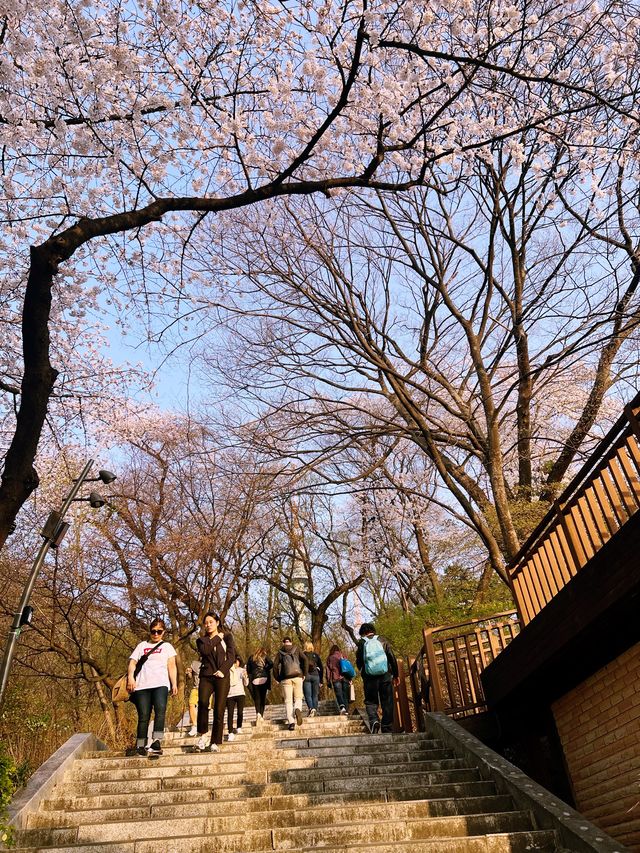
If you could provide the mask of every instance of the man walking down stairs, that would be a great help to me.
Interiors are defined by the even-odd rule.
[[[318,715],[291,732],[283,725],[284,709],[270,707],[271,719],[249,726],[217,754],[191,754],[188,740],[179,735],[167,742],[161,758],[125,758],[120,752],[95,752],[75,761],[64,777],[17,834],[17,853],[41,851],[76,853],[222,853],[226,851],[323,851],[327,853],[492,853],[560,850],[555,831],[537,828],[531,812],[516,808],[510,796],[497,792],[494,782],[481,778],[479,769],[427,734],[370,734],[360,719],[330,715],[327,702]]]

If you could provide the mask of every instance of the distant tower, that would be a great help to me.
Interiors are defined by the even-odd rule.
[[[292,554],[291,577],[291,591],[308,600],[309,592],[309,579],[300,553],[303,546],[303,538],[298,518],[297,504],[292,503]],[[293,606],[301,633],[311,636],[311,613],[300,600],[292,599]]]
[[[291,588],[293,592],[308,599],[309,591],[309,580],[300,556],[295,546],[294,549],[292,559]],[[302,633],[310,636],[311,632],[311,614],[307,607],[299,600],[293,598],[293,606],[297,616],[298,624]]]

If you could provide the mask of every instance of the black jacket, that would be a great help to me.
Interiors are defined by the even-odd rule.
[[[198,638],[196,642],[197,648],[202,660],[202,665],[199,673],[200,677],[213,677],[215,672],[219,670],[226,676],[227,676],[236,658],[236,651],[233,636],[229,633],[224,633],[224,643],[226,646],[226,651],[223,647],[222,642],[222,638],[216,635],[213,639],[205,636]]]
[[[267,678],[266,684],[268,690],[271,688],[271,675],[274,665],[272,660],[268,657],[265,658],[264,663],[260,663],[250,656],[247,662],[246,668],[251,690],[253,680],[259,678]]]
[[[388,672],[396,679],[399,673],[397,660],[395,655],[388,640],[379,635],[375,635],[382,645],[387,656],[388,666]],[[358,643],[356,655],[356,665],[360,672],[363,678],[369,678],[377,676],[369,676],[364,669],[364,651],[365,639],[369,639],[363,637]]]
[[[307,664],[308,664],[306,677],[317,674],[319,677],[319,683],[323,684],[323,665],[320,656],[314,652],[305,652],[304,654],[307,659]]]
[[[275,659],[273,672],[275,679],[279,682],[290,678],[299,677],[306,677],[308,669],[308,662],[306,657],[296,646],[292,646],[290,652],[281,647]]]

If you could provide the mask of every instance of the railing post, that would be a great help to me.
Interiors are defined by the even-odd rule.
[[[398,662],[399,682],[396,691],[398,699],[398,706],[400,714],[402,729],[405,733],[412,733],[414,729],[411,717],[406,680],[406,674],[403,660],[399,658]]]
[[[418,681],[417,658],[408,657],[409,671],[409,679],[411,690],[417,730],[420,732],[425,732],[425,722],[422,707],[422,695],[421,686]]]
[[[582,561],[579,559],[572,531],[570,529],[561,506],[558,501],[554,501],[554,506],[558,515],[559,521],[564,533],[574,564],[574,574],[578,572]]]
[[[433,629],[423,629],[424,645],[429,673],[430,688],[433,698],[431,705],[434,711],[441,712],[445,711],[445,705],[442,688],[442,683],[440,678],[432,636]]]

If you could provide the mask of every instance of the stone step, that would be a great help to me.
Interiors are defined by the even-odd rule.
[[[428,773],[434,771],[445,771],[463,769],[472,769],[464,759],[454,758],[435,761],[412,762],[409,766],[408,762],[399,762],[361,764],[353,766],[338,763],[327,767],[297,768],[287,768],[280,770],[269,770],[269,782],[281,781],[292,782],[313,781],[342,778],[360,778],[387,775],[403,774],[405,776],[415,773]]]
[[[342,805],[351,803],[374,802],[385,802],[384,792],[360,791],[347,796],[340,794],[282,795],[262,796],[258,793],[252,798],[242,797],[236,800],[231,798],[223,800],[215,799],[213,790],[208,789],[196,789],[183,791],[165,791],[136,792],[136,803],[140,805],[174,805],[212,803],[223,808],[227,812],[230,807],[245,813],[252,810],[274,809],[309,808],[328,805]],[[95,809],[107,808],[120,809],[125,808],[131,804],[131,792],[120,794],[89,796],[76,796],[72,794],[68,796],[45,801],[43,807],[50,810]]]
[[[404,800],[415,800],[427,798],[470,797],[496,794],[494,783],[481,781],[434,782],[408,786],[403,784],[401,779],[384,780],[378,777],[373,785],[368,779],[367,792],[389,801]],[[316,795],[337,794],[351,798],[360,794],[357,779],[332,783],[303,783],[299,785],[284,785],[272,784],[264,786],[255,786],[245,785],[212,790],[214,800],[232,800],[262,796],[277,798],[288,794],[297,795]]]
[[[94,782],[82,782],[82,794],[87,795],[114,794],[131,792],[132,797],[138,792],[160,790],[181,790],[207,788],[215,792],[217,798],[220,792],[243,790],[270,796],[285,793],[346,793],[359,790],[363,785],[362,776],[331,776],[326,779],[270,782],[268,770],[254,770],[241,773],[223,773],[212,763],[211,767],[199,765],[189,769],[189,774],[183,771],[175,773],[176,768],[157,768],[153,776],[142,775],[143,771],[134,770],[124,779]],[[478,781],[478,772],[474,767],[448,770],[437,770],[422,772],[384,773],[366,776],[366,784],[372,789],[395,788],[399,786],[409,786],[413,788],[450,784],[461,784]],[[58,787],[62,795],[72,795],[78,791],[78,785],[67,781]]]
[[[372,734],[365,730],[360,734],[339,736],[331,735],[317,737],[312,734],[298,732],[292,732],[289,738],[278,736],[275,741],[276,747],[280,746],[288,748],[295,747],[305,748],[326,747],[336,747],[344,749],[367,744],[377,745],[402,743],[406,738],[406,743],[420,743],[426,740],[434,741],[421,733],[406,734],[402,733],[386,733]]]
[[[530,853],[535,850],[544,853],[557,853],[558,848],[553,831],[529,831],[464,838],[447,838],[428,841],[393,842],[376,844],[331,846],[323,848],[323,853]],[[159,848],[158,840],[111,844],[99,844],[49,847],[47,853],[156,853],[168,851],[176,853],[224,853],[243,850],[247,853],[250,849],[242,845],[243,834],[237,834],[234,847],[230,845],[231,836],[226,836],[223,844],[216,840],[214,848],[210,837],[171,838],[170,847]],[[40,853],[40,848],[30,847],[14,848],[13,853]],[[291,849],[289,853],[317,853],[317,848],[304,847]]]
[[[352,758],[359,762],[360,757],[370,757],[363,762],[368,763],[372,756],[378,757],[380,762],[389,760],[410,762],[431,759],[435,760],[453,757],[452,751],[443,747],[438,741],[428,740],[416,743],[391,742],[380,739],[353,745],[347,750],[338,746],[302,747],[289,743],[276,745],[267,741],[252,744],[225,743],[217,755],[218,760],[233,762],[246,760],[247,756],[256,757],[266,756],[275,760],[279,758],[289,760],[302,758],[317,759],[322,762],[317,766],[329,765],[336,759],[345,759]],[[123,750],[91,753],[78,760],[78,767],[95,763],[96,769],[112,769],[119,765],[134,766],[145,765],[157,759],[146,757],[130,756],[125,758]],[[208,752],[201,753],[195,750],[194,744],[190,741],[183,745],[164,749],[163,756],[156,760],[183,763],[187,763],[191,760],[197,761],[210,756]]]
[[[519,832],[530,828],[530,815],[525,812],[502,812],[494,814],[437,817],[407,816],[402,821],[380,819],[376,810],[372,808],[367,821],[360,823],[348,822],[322,826],[316,825],[290,826],[294,813],[283,811],[269,815],[275,826],[247,827],[242,817],[244,844],[247,850],[286,850],[302,846],[323,847],[334,845],[347,836],[349,845],[441,837]],[[239,815],[222,817],[190,816],[177,818],[136,819],[82,824],[64,829],[36,829],[23,831],[21,841],[28,845],[90,843],[121,842],[155,839],[173,839],[180,836],[215,836],[218,843],[226,834],[235,839]]]
[[[251,761],[279,767],[296,768],[326,768],[339,766],[350,767],[369,765],[402,764],[406,767],[424,761],[443,761],[454,757],[452,751],[447,749],[421,749],[414,752],[392,748],[382,751],[367,746],[366,750],[346,754],[334,748],[326,750],[265,750],[253,751]],[[121,751],[110,755],[106,758],[80,759],[73,771],[67,778],[81,779],[89,771],[107,771],[113,775],[121,766],[127,769],[136,768],[143,768],[157,763],[163,766],[189,766],[199,764],[210,764],[212,756],[210,752],[181,751],[167,752],[158,758],[138,757],[125,757]],[[226,765],[247,762],[247,750],[240,751],[223,749],[215,755],[217,761]]]
[[[322,848],[323,853],[530,853],[537,850],[546,853],[557,853],[558,846],[553,832],[529,830],[476,836],[456,836],[425,839],[417,837],[386,839],[381,842],[369,841],[353,844],[339,840],[334,844]],[[165,838],[147,838],[128,841],[68,844],[63,842],[47,848],[48,853],[156,853],[160,850],[175,853],[247,853],[255,851],[288,849],[292,853],[317,853],[317,847],[274,847],[271,830],[241,832],[216,836],[215,842],[210,835],[171,836],[170,846],[161,846],[166,842]],[[14,853],[39,853],[41,848],[37,846],[25,847],[14,848]],[[342,831],[343,838],[348,831],[346,826]]]
[[[86,765],[73,770],[65,780],[67,784],[124,781],[135,781],[146,778],[209,775],[215,762],[216,774],[222,783],[231,782],[231,778],[244,774],[247,779],[253,779],[256,773],[267,774],[266,780],[272,782],[323,781],[329,779],[350,777],[421,773],[435,771],[461,769],[468,767],[464,760],[456,758],[416,760],[411,762],[382,761],[376,756],[371,756],[369,762],[355,762],[351,765],[334,758],[326,766],[317,766],[314,759],[294,758],[286,760],[269,756],[259,756],[249,763],[249,770],[246,762],[225,761],[220,754],[203,753],[185,757],[187,761],[179,761],[177,757],[161,757],[153,760],[143,759],[131,759],[131,763],[111,769],[94,768]],[[296,762],[303,764],[298,767],[291,765]]]
[[[397,853],[519,853],[557,849],[554,833],[534,831],[530,813],[516,810],[510,797],[498,794],[494,782],[481,779],[479,770],[426,734],[371,734],[361,719],[338,716],[334,705],[331,716],[306,718],[303,725],[290,732],[282,721],[283,707],[270,707],[270,720],[251,726],[251,714],[246,714],[242,733],[215,753],[194,751],[196,740],[179,731],[167,735],[162,756],[125,757],[122,752],[96,753],[78,760],[16,838],[19,851],[63,853],[245,853],[280,850],[293,853]]]
[[[235,806],[241,807],[243,827],[328,825],[336,823],[355,823],[369,821],[374,813],[377,820],[403,819],[422,816],[437,817],[511,811],[512,801],[506,796],[493,796],[455,799],[423,800],[411,802],[339,803],[315,805],[306,802],[301,810],[293,804],[288,808],[271,809],[271,798],[264,797],[238,801],[231,807],[229,801],[217,801],[191,802],[187,804],[166,804],[166,797],[160,796],[156,801],[142,805],[131,805],[131,798],[109,808],[87,808],[77,801],[62,801],[58,808],[36,813],[30,817],[28,828],[76,826],[80,824],[165,818],[180,818],[186,815],[216,817],[232,822],[237,821]],[[72,804],[76,810],[69,811]]]

